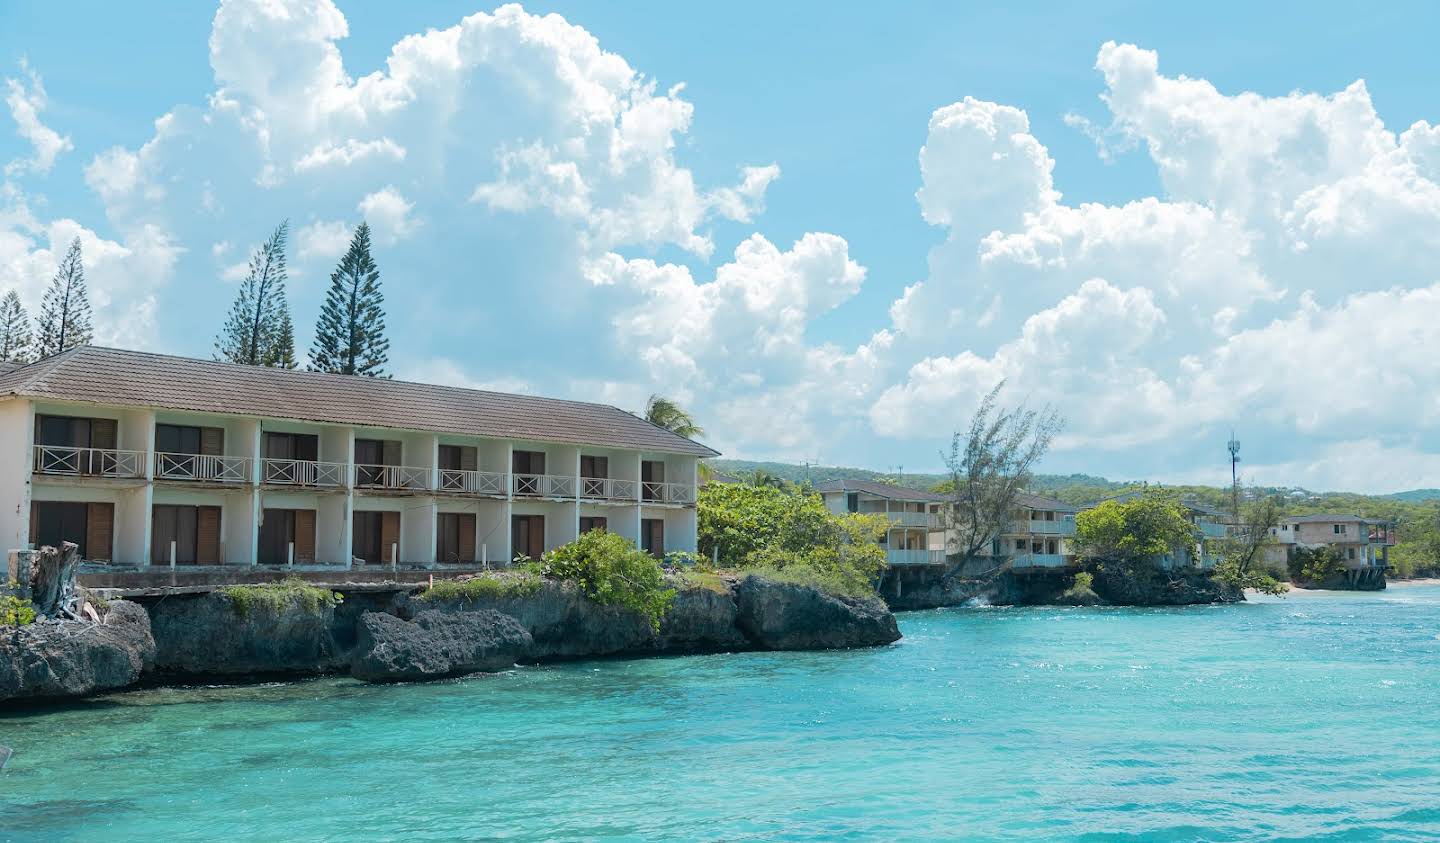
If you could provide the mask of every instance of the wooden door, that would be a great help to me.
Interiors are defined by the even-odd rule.
[[[369,564],[376,564],[381,560],[380,541],[380,524],[382,512],[356,511],[353,515],[353,526],[351,555]]]
[[[579,521],[579,531],[582,534],[596,530],[604,530],[608,529],[608,520],[606,517],[592,516],[582,516]]]
[[[664,519],[642,519],[641,529],[643,550],[650,553],[657,558],[664,558]]]
[[[114,503],[89,503],[87,509],[86,540],[82,558],[98,561],[113,561]]]
[[[198,544],[199,514],[200,509],[213,511],[213,516],[207,514],[206,519],[214,518],[214,531],[218,545],[218,508],[156,504],[152,512],[152,564],[168,565],[173,542],[176,564],[196,564],[200,557]],[[218,546],[214,554],[218,559]]]
[[[380,558],[383,563],[389,564],[398,561],[394,558],[400,539],[400,513],[396,512],[381,512],[380,531],[381,549]]]
[[[525,556],[537,559],[544,551],[545,543],[545,532],[544,515],[512,515],[512,556]]]
[[[205,427],[200,429],[200,454],[208,456],[224,456],[224,429],[215,427]]]
[[[472,513],[439,513],[437,517],[437,553],[438,561],[452,563],[471,563],[475,562],[476,540],[476,516]]]
[[[84,503],[68,502],[33,502],[31,512],[31,543],[37,548],[45,546],[60,548],[65,540],[74,543],[78,546],[81,558],[88,558],[88,505]]]
[[[316,510],[303,509],[294,511],[294,523],[295,563],[313,564],[316,560],[316,546],[317,542],[316,525]]]
[[[221,563],[221,508],[214,506],[200,506],[195,508],[196,527],[195,532],[195,563],[202,565],[216,565]]]

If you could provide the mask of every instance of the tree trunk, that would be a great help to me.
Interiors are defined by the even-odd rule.
[[[77,544],[66,541],[59,550],[50,546],[42,547],[31,555],[31,568],[27,579],[30,584],[31,600],[38,614],[51,618],[79,619],[81,601],[76,582],[76,570],[79,560]]]

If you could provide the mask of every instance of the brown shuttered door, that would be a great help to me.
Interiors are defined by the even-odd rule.
[[[296,510],[294,514],[294,527],[295,559],[296,563],[314,563],[316,559],[316,512],[312,510]]]
[[[88,559],[98,561],[112,561],[113,554],[114,505],[110,503],[88,503],[86,535],[86,555]]]
[[[476,516],[472,513],[462,513],[457,516],[459,534],[458,539],[458,554],[460,562],[474,562],[476,558]]]
[[[117,425],[114,419],[91,419],[91,447],[99,449],[117,449]]]
[[[383,443],[383,450],[382,461],[384,465],[391,466],[397,466],[401,465],[402,453],[402,442],[395,440],[385,440]]]
[[[205,427],[201,429],[200,444],[200,454],[210,456],[222,456],[224,452],[224,428]]]
[[[464,471],[473,471],[478,470],[478,453],[476,447],[468,446],[464,446],[459,449],[460,453],[460,469]]]
[[[642,549],[650,553],[657,558],[664,558],[664,519],[642,519]]]
[[[381,561],[388,564],[397,561],[392,556],[392,549],[399,543],[400,525],[400,512],[383,512],[381,518]]]
[[[545,520],[543,516],[531,516],[529,526],[529,540],[532,551],[532,555],[537,558],[544,552],[545,546]]]
[[[196,564],[213,565],[220,563],[220,543],[221,511],[219,507],[209,506],[196,507]]]

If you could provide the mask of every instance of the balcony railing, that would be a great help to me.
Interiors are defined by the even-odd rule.
[[[251,459],[243,457],[156,452],[155,457],[155,479],[215,482],[224,483],[248,483],[251,478]]]
[[[1052,520],[1026,519],[1018,519],[1010,523],[1007,529],[1007,534],[1014,535],[1053,535],[1066,536],[1073,535],[1075,531],[1075,521],[1071,519]]]
[[[84,448],[63,446],[37,445],[34,451],[34,471],[41,474],[80,476],[92,476],[135,479],[145,478],[146,452],[129,450]]]
[[[441,469],[439,480],[439,491],[504,497],[507,493],[507,475],[503,473],[488,472],[469,470]]]
[[[576,478],[567,476],[528,474],[513,474],[512,479],[513,494],[518,496],[568,498],[576,497]]]
[[[906,512],[892,512],[887,515],[894,526],[936,529],[940,527],[938,515],[928,513]],[[883,512],[874,514],[885,514]]]
[[[937,564],[944,562],[944,550],[916,549],[887,549],[885,556],[889,565],[914,565]]]
[[[357,487],[406,491],[427,490],[430,486],[430,469],[425,468],[402,466],[356,464],[355,469],[355,483]]]
[[[623,479],[582,477],[580,480],[581,498],[601,500],[621,500],[634,501],[638,499],[639,485],[637,481]]]
[[[1203,538],[1225,538],[1228,534],[1228,529],[1227,525],[1215,522],[1201,521],[1197,525],[1200,529]]]
[[[683,504],[695,502],[694,489],[690,484],[649,481],[641,481],[642,501],[660,503],[676,503]]]
[[[1058,568],[1064,567],[1068,564],[1067,557],[1061,554],[1025,553],[1012,558],[1010,563],[1013,569]]]
[[[268,458],[263,461],[262,470],[262,479],[264,483],[304,487],[342,487],[345,483],[348,467],[345,463],[323,462],[307,460],[275,459]]]

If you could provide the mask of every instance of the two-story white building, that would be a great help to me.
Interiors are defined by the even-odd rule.
[[[890,527],[880,541],[886,548],[887,561],[893,566],[939,564],[945,561],[941,508],[948,499],[942,495],[882,482],[859,480],[831,480],[817,484],[815,488],[833,513],[883,514],[890,520]]]
[[[1366,518],[1351,514],[1311,514],[1285,517],[1270,533],[1274,541],[1266,550],[1266,561],[1276,570],[1285,571],[1287,561],[1297,548],[1334,547],[1344,565],[1347,579],[1354,585],[1382,580],[1387,567],[1389,548],[1396,543],[1395,523],[1382,519]]]
[[[598,527],[620,534],[654,554],[695,550],[697,462],[717,452],[607,405],[378,379],[264,368],[97,347],[80,347],[41,361],[0,371],[0,537],[8,549],[75,541],[84,558],[120,566],[405,565],[506,563],[518,556],[534,557]]]

